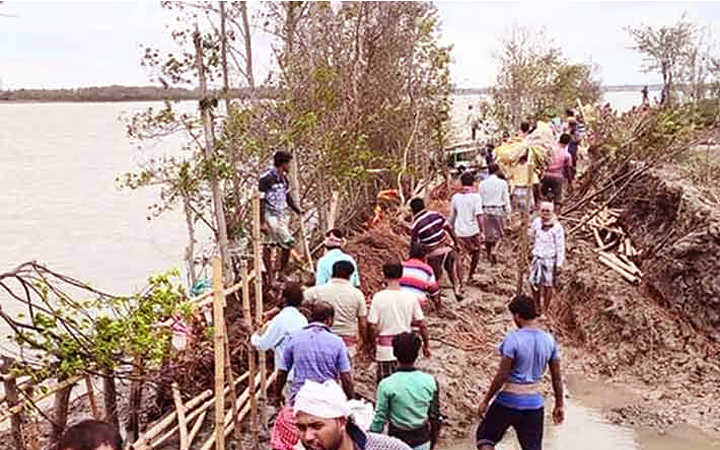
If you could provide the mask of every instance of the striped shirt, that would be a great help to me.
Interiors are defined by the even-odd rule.
[[[445,228],[448,224],[446,218],[441,214],[437,212],[427,210],[423,210],[415,216],[412,227],[411,238],[411,242],[418,242],[429,248],[435,247],[445,242]]]
[[[403,273],[400,282],[402,289],[414,294],[419,298],[422,304],[428,297],[436,295],[439,291],[439,287],[432,269],[429,265],[419,259],[411,258],[403,263]]]

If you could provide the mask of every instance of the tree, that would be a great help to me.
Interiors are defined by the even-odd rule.
[[[687,15],[684,13],[674,25],[668,26],[654,27],[646,25],[638,27],[627,27],[626,30],[636,43],[632,48],[642,54],[644,58],[644,65],[642,69],[645,72],[659,72],[663,81],[663,88],[661,94],[661,104],[667,105],[672,103],[677,81],[682,78],[682,72],[686,61],[693,48],[693,44],[697,31],[697,26],[687,19]],[[697,62],[697,54],[693,58]]]
[[[525,27],[514,25],[500,42],[499,49],[495,57],[499,67],[496,83],[491,89],[491,113],[502,131],[510,132],[518,127],[520,122],[526,119],[550,117],[575,104],[578,99],[585,103],[595,103],[601,96],[600,83],[596,76],[596,66],[585,63],[572,63],[563,57],[561,49],[555,46],[544,30],[535,30]]]

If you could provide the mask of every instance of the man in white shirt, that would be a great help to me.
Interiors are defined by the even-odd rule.
[[[473,174],[469,172],[465,172],[461,176],[462,191],[454,194],[451,200],[451,206],[450,223],[454,229],[460,245],[464,253],[468,253],[471,257],[470,266],[466,282],[470,283],[475,272],[479,261],[482,241],[482,229],[483,207],[482,198],[475,187],[475,179]]]
[[[394,372],[397,367],[397,361],[393,351],[392,343],[393,337],[401,333],[411,331],[411,326],[417,326],[423,342],[423,355],[430,358],[429,341],[424,321],[424,316],[416,295],[403,289],[399,283],[404,269],[400,263],[393,262],[382,265],[386,284],[386,288],[376,293],[373,297],[368,316],[369,330],[368,335],[371,343],[374,338],[376,343],[375,352],[375,358],[377,367],[376,376],[377,383]]]
[[[489,260],[493,266],[496,262],[495,256],[492,251],[496,244],[503,238],[504,218],[510,215],[512,211],[508,185],[506,181],[498,177],[497,172],[500,170],[496,163],[491,163],[488,168],[490,176],[480,184],[480,193],[482,200],[483,214],[483,224],[486,252]]]
[[[565,260],[565,238],[564,229],[555,216],[553,202],[543,201],[539,207],[540,216],[534,219],[528,232],[533,242],[532,261],[529,281],[532,287],[537,310],[541,314],[548,311],[551,301],[554,287],[558,273]],[[543,301],[541,305],[541,296]]]

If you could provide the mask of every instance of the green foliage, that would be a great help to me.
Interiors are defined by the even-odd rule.
[[[500,49],[496,56],[499,68],[496,84],[491,89],[490,114],[501,130],[512,134],[522,120],[533,119],[545,119],[561,115],[566,108],[575,107],[578,98],[583,104],[593,104],[601,98],[600,82],[596,77],[596,67],[590,64],[569,62],[562,54],[561,49],[555,46],[543,30],[537,32],[524,27],[514,26],[500,43]]]
[[[179,272],[174,270],[150,277],[147,292],[130,297],[98,297],[80,301],[76,301],[61,292],[56,286],[38,284],[36,292],[41,296],[35,300],[34,312],[28,316],[29,320],[14,336],[15,343],[34,357],[32,364],[25,366],[26,373],[35,376],[39,381],[48,377],[69,377],[87,370],[115,367],[138,355],[148,368],[157,369],[167,348],[171,333],[169,327],[158,327],[160,322],[173,317],[190,319],[194,313],[194,306],[186,300],[186,295],[178,282]]]

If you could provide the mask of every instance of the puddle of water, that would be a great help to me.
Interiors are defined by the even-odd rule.
[[[566,405],[566,418],[563,424],[556,426],[551,423],[551,417],[546,416],[545,435],[543,441],[543,448],[551,450],[563,450],[577,448],[592,450],[641,450],[635,439],[633,430],[604,422],[598,413],[570,401]],[[511,428],[506,434],[501,443],[496,446],[496,450],[521,450],[514,432]],[[469,450],[474,448],[474,437],[464,442],[445,447],[444,450]],[[472,429],[473,436],[476,428]]]

